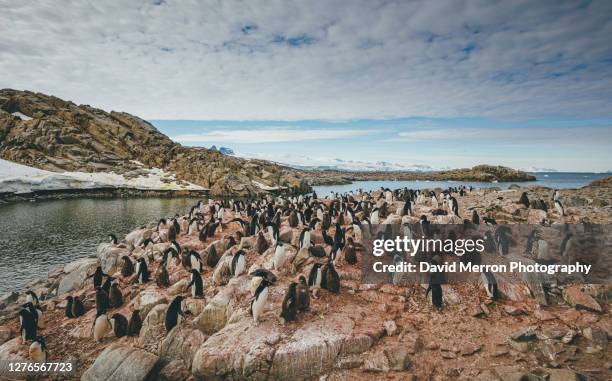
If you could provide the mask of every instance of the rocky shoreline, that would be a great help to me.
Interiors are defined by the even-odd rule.
[[[440,312],[433,309],[421,286],[361,285],[359,265],[350,265],[341,258],[338,268],[342,289],[337,295],[323,290],[296,322],[282,323],[278,318],[285,291],[298,274],[308,274],[308,267],[318,259],[309,256],[303,257],[297,247],[301,228],[291,228],[284,216],[278,238],[287,245],[287,266],[276,273],[278,280],[271,289],[263,320],[256,326],[248,312],[250,303],[249,274],[231,278],[229,267],[239,245],[228,247],[229,240],[241,229],[237,223],[230,224],[203,243],[197,235],[179,234],[176,240],[184,250],[197,250],[205,263],[212,253],[218,253],[218,262],[212,267],[204,266],[205,296],[201,299],[188,296],[189,273],[180,265],[170,265],[170,288],[156,286],[153,276],[170,242],[141,244],[168,233],[153,222],[126,235],[119,244],[101,243],[94,256],[80,259],[50,272],[47,278],[28,284],[28,288],[40,296],[47,324],[43,331],[52,360],[73,360],[77,365],[76,379],[168,380],[283,380],[287,379],[366,380],[383,378],[389,380],[546,380],[553,381],[583,379],[606,380],[612,370],[612,358],[609,341],[612,337],[612,319],[609,309],[612,291],[609,285],[588,285],[560,286],[543,299],[541,287],[530,283],[499,283],[502,299],[492,302],[479,284],[444,285],[444,309]],[[612,194],[606,182],[600,180],[600,185],[559,192],[566,206],[566,216],[524,206],[516,202],[524,191],[534,200],[551,196],[549,188],[477,189],[459,198],[461,216],[468,216],[473,211],[495,218],[498,223],[612,223]],[[139,309],[143,323],[139,336],[116,338],[111,333],[99,343],[92,340],[91,328],[95,317],[94,294],[90,279],[85,278],[98,266],[120,282],[125,303],[111,312],[129,316],[133,309]],[[16,313],[25,301],[25,294],[12,293],[0,299],[0,359],[28,359],[27,347],[19,343]],[[143,256],[150,263],[151,281],[143,285],[135,284],[119,272],[123,255],[135,259]],[[247,254],[247,273],[258,268],[272,269],[273,246],[260,255],[256,252],[254,236],[237,241]],[[186,320],[169,332],[164,331],[164,318],[168,305],[176,295],[185,295]],[[78,296],[87,302],[88,312],[75,320],[64,316],[66,295]],[[426,202],[417,206],[412,221],[425,214],[433,223],[453,223],[453,216],[432,215],[434,208]],[[388,204],[391,219],[400,215],[403,202],[394,201]],[[325,245],[321,231],[314,231],[311,238],[314,244]],[[224,222],[237,216],[227,209]],[[181,221],[181,232],[186,231],[188,221]]]

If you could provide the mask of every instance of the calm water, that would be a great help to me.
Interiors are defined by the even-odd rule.
[[[156,221],[161,217],[187,212],[198,199],[166,199],[144,198],[146,199],[81,199],[17,203],[13,204],[0,205],[0,221],[3,221],[3,229],[0,238],[0,295],[11,290],[21,290],[30,281],[45,276],[49,270],[79,258],[95,255],[97,244],[107,239],[107,234],[112,232],[122,239],[124,235],[137,227],[152,221]],[[406,187],[414,189],[440,187],[463,184],[478,187],[498,186],[507,189],[508,183],[499,184],[467,182],[366,181],[340,186],[321,186],[315,188],[319,195],[326,195],[331,191],[346,192],[360,188],[368,190],[388,187],[392,189]],[[557,188],[575,188],[583,186],[598,178],[608,176],[604,174],[566,173],[538,173],[538,181],[525,183],[520,185],[540,185]]]
[[[523,186],[532,186],[536,185],[559,189],[578,188],[587,185],[595,180],[606,177],[611,176],[612,174],[608,173],[560,173],[552,172],[550,173],[532,173],[538,180],[527,182],[503,183],[436,181],[357,181],[347,185],[342,185],[320,186],[314,187],[318,195],[325,196],[332,192],[344,193],[356,190],[361,188],[365,191],[376,190],[382,187],[392,189],[402,188],[406,187],[410,189],[437,188],[446,188],[450,186],[457,186],[461,185],[472,186],[475,188],[494,187],[499,187],[506,190],[511,184],[517,184]]]
[[[199,200],[186,198],[169,199],[165,198],[145,198],[141,199],[79,199],[35,202],[28,202],[0,205],[0,221],[4,221],[0,239],[0,295],[12,290],[21,290],[29,281],[43,277],[52,269],[79,258],[95,255],[97,244],[106,240],[109,233],[115,233],[120,240],[129,232],[140,226],[152,221],[157,221],[162,216],[169,216],[178,213],[186,213]]]

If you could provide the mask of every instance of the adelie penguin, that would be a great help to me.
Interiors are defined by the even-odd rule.
[[[38,363],[45,363],[47,359],[47,349],[45,341],[42,336],[37,336],[32,342],[29,348],[29,357],[31,362]]]
[[[311,269],[308,280],[308,285],[313,294],[313,298],[317,298],[318,291],[321,287],[323,276],[322,268],[322,264],[316,262]]]
[[[107,292],[103,290],[101,286],[96,289],[95,302],[96,300],[96,311],[98,315],[109,308],[109,297]]]
[[[143,284],[149,281],[149,272],[145,259],[142,257],[137,260],[136,269],[136,279],[135,279],[138,283]]]
[[[443,294],[442,287],[439,281],[438,273],[433,273],[430,275],[429,284],[426,293],[426,299],[431,290],[432,296],[432,305],[438,309],[442,309],[443,299]],[[436,261],[432,263],[437,265]]]
[[[175,297],[175,298],[171,303],[166,311],[165,322],[166,333],[169,333],[175,326],[179,324],[179,316],[186,318],[182,310],[182,305],[183,297],[179,295]]]
[[[250,313],[256,325],[258,324],[263,313],[268,296],[269,288],[269,282],[263,278],[255,291],[254,299],[252,301],[250,307]]]
[[[45,323],[43,314],[42,310],[40,306],[36,306],[31,302],[26,302],[22,307],[30,312],[34,318],[38,329],[42,329],[45,328]]]
[[[206,258],[206,262],[208,267],[214,268],[217,264],[219,261],[220,257],[218,253],[214,244],[211,244],[208,250],[208,254]]]
[[[325,268],[324,274],[325,278],[325,288],[329,291],[333,293],[340,293],[340,279],[339,275],[336,270],[332,260],[330,259],[327,264]]]
[[[260,231],[257,236],[256,243],[255,245],[257,253],[261,255],[262,254],[269,248],[269,245],[264,236],[262,232]]]
[[[123,304],[123,295],[119,287],[119,284],[115,281],[113,281],[111,285],[109,296],[109,304],[110,308],[117,308],[122,306]]]
[[[90,276],[88,276],[93,278],[93,282],[94,288],[100,287],[102,285],[103,279],[104,276],[108,277],[108,275],[104,273],[101,266],[97,266],[97,267],[94,273]]]
[[[285,263],[286,257],[285,252],[285,248],[282,242],[278,241],[276,245],[275,253],[273,259],[274,270],[280,270],[284,263]]]
[[[28,309],[22,308],[19,312],[20,329],[20,333],[22,344],[25,344],[26,341],[33,340],[37,337],[37,326],[35,317]]]
[[[170,283],[169,274],[166,268],[166,260],[159,265],[157,270],[156,271],[155,277],[157,286],[161,288],[166,288],[170,286]]]
[[[112,331],[112,327],[106,313],[106,310],[102,310],[97,312],[96,318],[92,329],[93,331],[93,337],[96,342],[101,342],[103,338],[107,335]]]
[[[299,311],[303,311],[308,309],[310,304],[310,294],[309,289],[305,275],[300,275],[298,281],[296,289],[297,301],[297,307]]]
[[[522,192],[520,199],[519,199],[518,203],[523,205],[527,208],[529,208],[530,204],[530,202],[527,195],[527,192]]]
[[[232,259],[231,268],[231,272],[233,276],[233,277],[237,277],[244,273],[246,269],[246,256],[244,251],[242,250],[238,250],[234,255]]]
[[[112,245],[116,245],[118,244],[118,240],[115,234],[110,234],[108,235],[109,241]]]
[[[195,297],[203,297],[204,295],[204,289],[202,277],[198,271],[192,268],[191,273],[191,280],[187,287],[187,288],[192,287],[192,296]]]
[[[483,283],[486,292],[489,298],[496,300],[498,297],[498,286],[494,274],[488,271],[481,272],[481,279]]]
[[[286,322],[295,321],[297,317],[298,308],[297,303],[297,283],[292,282],[289,286],[284,298],[282,305],[281,318]]]
[[[142,327],[142,320],[140,316],[140,311],[138,310],[134,310],[129,320],[128,325],[127,335],[130,336],[138,336],[140,331]]]
[[[38,306],[39,304],[39,299],[36,293],[30,290],[29,289],[26,293],[26,303],[29,302],[33,304],[34,306]]]
[[[353,265],[357,263],[357,259],[356,250],[354,244],[350,243],[349,243],[347,244],[346,244],[343,250],[344,254],[344,258],[346,262],[350,265]]]
[[[134,265],[129,256],[125,255],[122,258],[123,263],[122,264],[121,271],[121,275],[126,278],[132,276],[134,272]]]
[[[127,335],[128,331],[128,321],[126,317],[118,313],[116,313],[111,316],[110,323],[114,333],[116,337],[120,338]]]
[[[84,315],[86,311],[86,310],[85,306],[78,296],[73,297],[72,310],[72,315],[76,318],[77,318]]]

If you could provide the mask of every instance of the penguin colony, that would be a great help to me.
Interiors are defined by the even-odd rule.
[[[359,198],[351,193],[342,195],[334,193],[320,200],[316,193],[291,197],[267,197],[259,199],[198,202],[186,215],[160,219],[151,238],[145,239],[136,247],[119,241],[115,235],[109,234],[108,241],[111,246],[123,248],[140,254],[123,255],[119,260],[121,268],[117,275],[106,274],[100,266],[89,276],[94,292],[84,296],[70,295],[65,297],[65,317],[72,319],[81,319],[93,305],[95,316],[91,330],[92,339],[99,342],[111,337],[138,336],[143,323],[138,309],[132,309],[128,317],[116,311],[126,304],[122,290],[127,284],[146,285],[152,282],[151,273],[158,288],[172,287],[168,269],[182,267],[190,274],[185,295],[178,295],[168,305],[165,317],[166,334],[185,320],[184,297],[205,298],[206,285],[213,281],[202,276],[206,267],[215,268],[224,253],[235,246],[227,272],[227,277],[244,278],[252,293],[249,311],[255,325],[264,319],[268,298],[279,274],[297,274],[286,290],[278,316],[282,323],[296,321],[319,297],[322,289],[332,296],[341,293],[342,289],[338,266],[358,266],[364,230],[378,224],[402,223],[406,234],[428,234],[429,222],[425,215],[419,217],[422,232],[411,232],[408,223],[416,205],[431,205],[433,215],[452,215],[460,217],[458,198],[472,191],[472,187],[447,188],[440,193],[406,189],[395,190],[383,189],[379,192],[358,192]],[[47,359],[46,343],[41,333],[45,328],[44,316],[38,296],[29,290],[26,301],[19,312],[20,334],[23,345],[29,343],[30,360],[41,362]],[[439,310],[443,307],[442,288],[444,273],[430,275],[425,297],[431,296],[432,305]],[[487,251],[496,251],[504,257],[508,252],[509,231],[498,229],[484,238],[489,244]],[[546,243],[535,229],[527,243],[526,252],[534,252],[538,261],[546,261],[548,255]],[[282,241],[280,232],[284,224],[300,232],[295,254],[290,262],[286,250],[294,243]],[[249,256],[263,254],[273,248],[270,268],[258,268],[248,274]],[[491,272],[482,272],[481,277],[485,293],[496,300],[498,292],[495,278]],[[199,251],[180,245],[177,240],[185,236],[196,236],[207,249]],[[470,217],[463,219],[465,225],[482,223],[493,226],[498,224],[489,216],[480,216],[474,209]],[[517,202],[527,207],[542,209],[548,207],[543,200],[530,201],[524,192]],[[557,190],[550,198],[558,214],[565,215],[559,194]],[[153,247],[160,243],[168,244],[158,262],[151,252]],[[403,207],[392,216],[387,207],[395,201],[404,201]],[[571,234],[567,233],[561,255],[565,257],[571,246]],[[440,262],[439,256],[418,259],[436,264]],[[313,234],[320,234],[323,242],[314,244]],[[398,285],[401,281],[394,276],[393,283]],[[396,253],[393,261],[403,259]],[[400,220],[390,220],[399,214]],[[233,234],[225,234],[232,227]]]

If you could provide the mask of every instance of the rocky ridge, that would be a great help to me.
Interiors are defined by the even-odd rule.
[[[108,375],[115,374],[126,380],[141,380],[154,374],[165,380],[199,379],[204,380],[230,379],[279,380],[289,379],[364,380],[376,379],[403,380],[607,380],[612,370],[609,341],[612,337],[612,321],[609,308],[610,286],[560,286],[549,298],[539,299],[540,289],[528,283],[500,283],[502,300],[491,302],[479,284],[444,285],[445,308],[440,312],[433,310],[420,285],[406,287],[361,284],[359,266],[352,266],[340,260],[341,291],[337,296],[322,289],[319,299],[312,299],[310,310],[300,314],[297,322],[282,324],[279,318],[280,306],[288,285],[300,273],[307,273],[315,258],[302,258],[294,246],[288,246],[288,265],[278,273],[279,280],[271,290],[263,319],[257,327],[247,312],[251,297],[248,289],[249,275],[229,278],[228,266],[237,246],[225,250],[226,240],[238,228],[231,225],[207,243],[200,242],[196,236],[180,235],[178,240],[182,247],[197,250],[205,261],[213,246],[223,255],[216,266],[204,270],[206,296],[202,300],[188,297],[185,303],[188,319],[170,332],[165,332],[162,321],[168,303],[178,294],[185,294],[189,275],[180,265],[171,267],[171,287],[163,290],[153,283],[136,286],[116,273],[121,255],[144,256],[158,261],[167,243],[152,244],[143,249],[137,245],[156,234],[154,223],[126,235],[122,245],[100,244],[95,257],[79,260],[49,274],[49,278],[29,286],[42,296],[48,325],[44,332],[54,360],[76,355],[82,379],[106,379]],[[533,198],[550,196],[550,188],[514,188],[508,191],[489,189],[475,190],[460,199],[460,215],[468,215],[474,210],[493,217],[500,223],[540,223],[542,218],[554,223],[609,223],[612,219],[609,196],[602,196],[601,189],[563,190],[560,195],[567,205],[565,216],[524,207],[516,202],[524,190]],[[129,316],[131,309],[140,309],[144,324],[139,337],[118,339],[109,336],[101,343],[93,343],[90,331],[95,312],[91,310],[78,320],[63,317],[64,296],[68,293],[92,300],[91,281],[84,278],[97,264],[120,280],[127,304],[113,311]],[[18,344],[14,314],[24,295],[11,294],[5,299],[0,328],[0,358],[27,358],[26,348]],[[259,256],[253,249],[253,238],[244,238],[241,245],[246,249],[249,269],[272,267],[273,247]],[[433,216],[429,204],[418,205],[415,215],[426,214],[432,222],[449,223],[451,216]],[[288,244],[295,245],[300,233],[283,222],[280,238]],[[125,357],[138,361],[139,367],[122,366]],[[321,233],[316,231],[311,239],[319,245],[324,241]],[[598,194],[605,206],[594,206],[593,194]],[[401,209],[401,202],[395,202],[389,207],[392,214]],[[157,264],[151,264],[151,273],[155,272]]]

